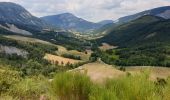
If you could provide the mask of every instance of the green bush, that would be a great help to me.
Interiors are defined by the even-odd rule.
[[[92,83],[89,78],[88,76],[87,78],[87,76],[75,73],[74,74],[72,73],[61,73],[56,75],[54,80],[53,80],[51,88],[53,95],[55,95],[57,99],[62,100],[89,100],[89,96],[91,89]]]
[[[18,72],[7,70],[3,71],[0,71],[0,94],[3,93],[5,93],[9,91],[9,90],[13,85],[14,84],[15,84],[21,80],[20,74]]]
[[[70,54],[62,54],[64,55],[60,55],[63,57],[73,59],[77,60],[81,60],[81,57],[79,56],[74,55]]]

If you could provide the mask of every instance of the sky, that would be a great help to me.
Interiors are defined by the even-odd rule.
[[[13,2],[19,4],[25,8],[34,15],[38,17],[46,16],[48,15],[52,15],[69,12],[70,13],[72,13],[77,16],[87,20],[89,21],[96,22],[103,20],[116,20],[121,17],[137,13],[138,12],[162,6],[170,6],[170,0],[0,0],[0,2]]]

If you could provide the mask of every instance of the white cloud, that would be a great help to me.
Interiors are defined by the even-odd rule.
[[[111,19],[115,20],[120,17],[132,14],[145,10],[161,6],[165,6],[170,5],[170,0],[0,0],[0,2],[14,2],[20,4],[33,14],[37,16],[43,16],[68,12],[75,14],[75,15],[88,20],[93,21],[98,21],[106,19]]]

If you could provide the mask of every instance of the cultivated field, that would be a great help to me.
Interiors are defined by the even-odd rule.
[[[70,54],[76,56],[80,56],[83,62],[84,61],[88,61],[90,56],[92,52],[91,51],[87,51],[87,55],[85,52],[80,52],[76,50],[67,50],[65,47],[57,45],[58,49],[59,50],[55,52],[60,56],[64,54]]]
[[[74,64],[79,62],[83,62],[81,60],[77,60],[66,58],[63,57],[50,54],[46,54],[44,58],[45,59],[46,59],[52,63],[54,64],[58,63],[60,65],[66,65],[67,63]]]
[[[83,62],[84,61],[88,61],[91,54],[90,50],[89,52],[88,50],[87,54],[84,52],[80,52],[76,50],[68,50],[64,47],[62,46],[53,44],[49,42],[38,39],[27,37],[16,35],[7,35],[9,36],[4,36],[4,37],[12,39],[21,41],[25,42],[40,43],[45,44],[54,45],[58,47],[58,51],[56,51],[56,52],[58,56],[53,55],[49,54],[48,54],[43,58],[45,58],[54,63],[54,62],[58,61],[60,65],[62,61],[64,64],[65,64],[69,62],[69,63],[73,64],[81,61],[77,60],[66,58],[60,56],[64,54],[69,54],[77,56],[80,56]]]

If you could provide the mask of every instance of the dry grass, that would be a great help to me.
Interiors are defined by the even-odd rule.
[[[63,62],[63,65],[66,65],[67,63],[74,64],[82,61],[78,60],[76,60],[62,57],[50,54],[46,54],[44,58],[45,59],[46,59],[51,62],[51,63],[56,64],[57,61],[59,65],[62,65]]]
[[[117,46],[113,46],[106,43],[102,43],[102,46],[99,47],[100,50],[104,51],[112,49],[117,48]]]
[[[84,61],[88,61],[90,56],[92,52],[91,51],[87,51],[87,55],[85,52],[80,52],[76,50],[67,50],[65,47],[57,45],[58,49],[59,50],[55,52],[60,56],[64,54],[69,54],[77,56],[80,56],[83,62]]]
[[[80,67],[73,70],[70,71],[72,71],[79,72],[87,74],[87,76],[89,76],[92,80],[93,81],[99,83],[101,83],[105,81],[106,79],[111,78],[118,78],[122,76],[125,76],[126,74],[126,73],[119,70],[118,70],[112,66],[110,65],[108,65],[98,61],[99,62],[97,62],[86,64]]]
[[[135,75],[143,73],[146,69],[149,69],[150,71],[150,80],[156,81],[158,79],[156,78],[161,78],[165,79],[169,77],[170,77],[170,68],[160,67],[153,67],[145,66],[141,67],[139,66],[131,67],[127,67],[125,72],[121,71],[110,65],[108,65],[100,61],[97,61],[97,62],[86,64],[82,66],[81,66],[78,68],[71,70],[71,71],[84,73],[88,75],[94,82],[96,82],[100,83],[105,82],[106,79],[111,78],[118,78],[123,77],[127,75],[127,73],[130,73],[131,75]]]
[[[131,73],[133,74],[140,73],[144,70],[149,68],[150,72],[150,79],[152,80],[156,80],[157,78],[161,78],[165,79],[169,77],[170,77],[170,68],[162,67],[155,67],[145,66],[141,67],[138,66],[134,67],[127,67],[126,70]]]
[[[27,37],[16,35],[6,35],[8,36],[3,36],[10,39],[18,40],[21,41],[26,42],[39,43],[52,45],[52,43],[38,39],[34,38]]]

